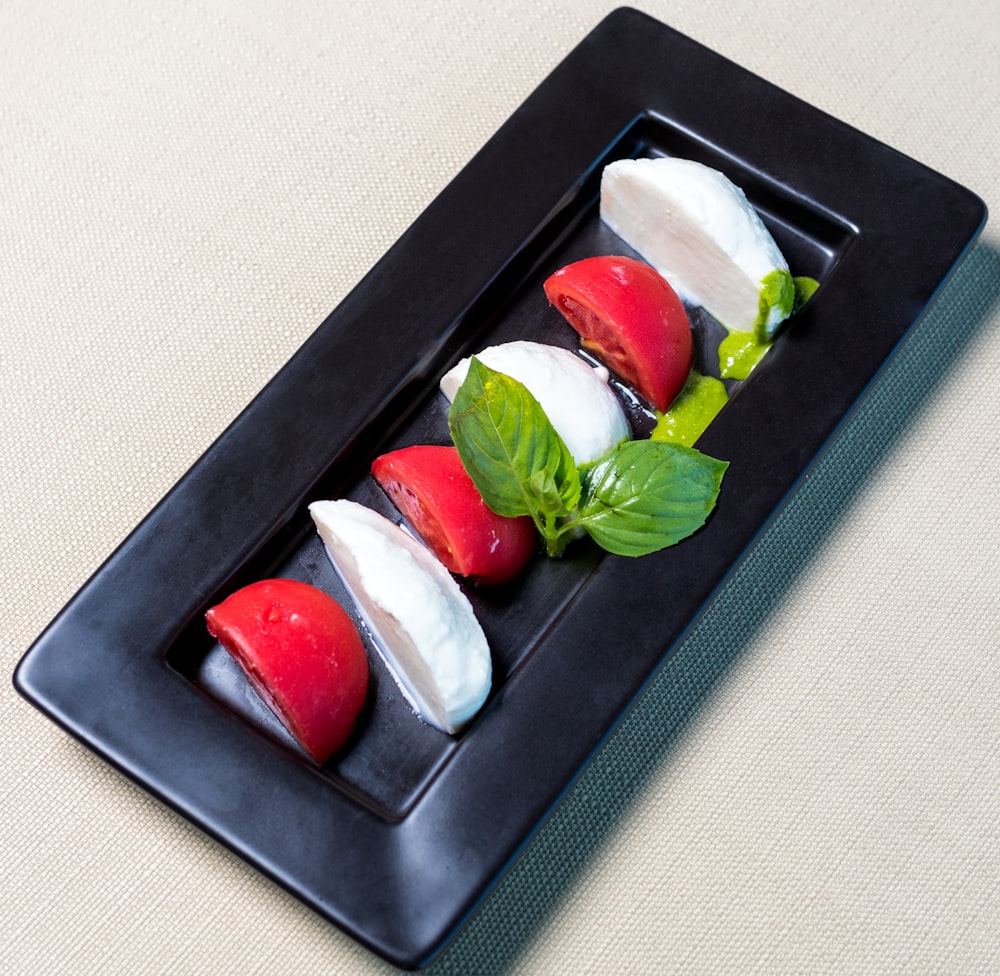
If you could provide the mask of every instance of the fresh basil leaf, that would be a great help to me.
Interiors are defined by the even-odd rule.
[[[519,381],[491,369],[472,356],[468,374],[456,393],[449,411],[449,426],[453,440],[463,464],[489,508],[498,514],[512,517],[530,514],[544,535],[555,519],[568,515],[575,509],[580,497],[580,479],[573,458],[536,399]]]
[[[585,472],[578,518],[573,523],[582,526],[592,538],[607,551],[621,555],[640,556],[668,547],[691,535],[701,527],[714,507],[728,463],[710,457],[692,448],[672,443],[644,440],[624,442]]]

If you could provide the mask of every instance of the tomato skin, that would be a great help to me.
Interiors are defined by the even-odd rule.
[[[531,517],[509,518],[493,513],[484,502],[453,446],[415,445],[381,455],[372,464],[372,475],[423,541],[452,573],[489,585],[507,582],[522,570],[536,549],[536,533]]]
[[[366,701],[369,679],[369,664],[360,635],[352,619],[332,597],[314,586],[294,579],[264,579],[239,589],[205,613],[208,630],[239,663],[254,688],[307,753],[320,764],[345,744]]]
[[[658,410],[665,411],[684,385],[693,362],[693,342],[690,323],[683,304],[670,284],[651,266],[630,257],[601,255],[574,262],[553,273],[544,283],[544,291],[550,303],[557,308],[580,335],[583,345]]]

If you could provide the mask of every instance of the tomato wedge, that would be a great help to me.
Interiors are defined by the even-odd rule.
[[[381,455],[372,464],[372,475],[419,536],[451,572],[483,584],[499,584],[510,580],[524,568],[535,550],[537,536],[531,517],[510,518],[498,515],[488,508],[462,464],[456,449],[452,446],[414,445]]]
[[[303,749],[320,764],[345,744],[364,705],[368,692],[369,665],[360,634],[345,610],[326,592],[301,581],[282,578],[258,581],[236,591],[205,614],[208,630],[239,663],[250,683]]]
[[[651,266],[632,258],[623,256],[598,256],[577,261],[558,270],[545,281],[544,290],[549,302],[557,308],[581,337],[583,347],[592,353],[659,411],[665,411],[684,385],[692,365],[693,345],[690,323],[682,302],[670,284]]]

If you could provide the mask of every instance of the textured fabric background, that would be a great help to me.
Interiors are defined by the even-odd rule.
[[[15,695],[8,678],[28,645],[83,582],[532,89],[613,5],[596,0],[267,2],[4,0],[0,11],[0,672],[0,974],[359,974],[389,969],[76,744]],[[1000,973],[1000,636],[998,492],[1000,236],[991,225],[902,354],[652,688],[485,905],[430,971],[436,974]],[[819,0],[652,0],[637,6],[783,87],[970,187],[1000,212],[1000,26],[982,0],[845,0],[834,6]]]

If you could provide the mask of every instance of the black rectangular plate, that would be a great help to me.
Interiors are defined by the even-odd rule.
[[[661,666],[936,296],[985,223],[985,205],[970,191],[813,108],[643,14],[623,8],[611,14],[559,65],[73,599],[28,651],[14,676],[17,689],[67,731],[372,950],[405,969],[423,966],[440,950],[503,872]],[[574,258],[624,249],[596,216],[600,170],[611,159],[640,153],[695,157],[727,173],[759,208],[796,273],[819,278],[822,287],[704,435],[698,447],[731,463],[719,504],[705,529],[675,548],[636,561],[601,555],[583,544],[562,561],[537,560],[521,580],[495,592],[469,591],[495,654],[495,687],[485,708],[464,734],[450,739],[416,720],[376,660],[372,698],[351,748],[321,769],[304,758],[203,628],[203,611],[237,586],[263,576],[294,575],[344,596],[312,530],[305,506],[316,498],[349,496],[391,513],[366,473],[375,454],[401,444],[447,440],[444,405],[436,381],[458,357],[507,338],[530,338],[573,347],[575,337],[545,301],[540,285],[548,272]],[[695,315],[702,338],[711,323]]]

